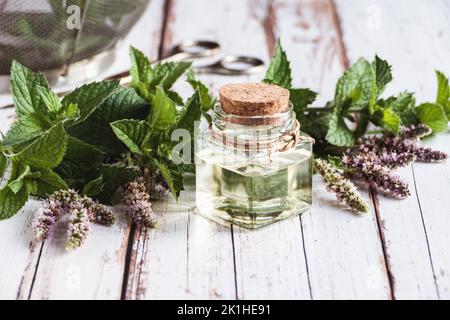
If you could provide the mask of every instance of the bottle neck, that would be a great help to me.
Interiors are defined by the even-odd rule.
[[[232,150],[243,151],[247,153],[269,153],[281,151],[285,151],[293,147],[298,142],[299,130],[299,125],[292,105],[290,104],[285,112],[268,115],[254,116],[244,116],[231,114],[224,112],[219,102],[215,107],[212,115],[211,136],[214,143]]]

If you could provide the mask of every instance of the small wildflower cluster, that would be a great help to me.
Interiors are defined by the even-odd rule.
[[[55,193],[44,201],[43,205],[35,214],[32,225],[33,231],[35,235],[35,239],[41,241],[50,238],[57,222],[64,214],[69,214],[66,249],[74,249],[81,246],[90,232],[92,223],[101,224],[106,226],[110,226],[115,223],[115,216],[107,207],[90,198],[85,196],[81,196],[73,190],[63,190]]]
[[[359,194],[355,186],[349,180],[345,178],[339,170],[334,167],[328,162],[323,160],[317,159],[315,162],[315,166],[316,170],[323,178],[326,185],[328,191],[336,194],[337,199],[340,204],[347,206],[352,210],[358,213],[364,213],[368,212],[369,208],[366,202],[362,198]]]
[[[385,134],[379,137],[375,136],[361,139],[360,144],[357,151],[351,149],[346,152],[342,158],[342,162],[347,171],[354,176],[366,179],[372,183],[380,190],[396,198],[404,199],[410,195],[408,184],[392,171],[394,169],[405,166],[415,161],[430,162],[438,162],[447,159],[447,154],[427,148],[421,147],[418,143],[422,137],[430,134],[431,130],[423,124],[415,126],[404,127],[400,135],[396,137],[390,134]]]
[[[157,225],[153,218],[153,214],[154,214],[149,194],[148,194],[146,186],[142,178],[140,178],[127,184],[123,189],[123,201],[126,207],[126,214],[131,217],[133,222],[140,227],[153,228]]]

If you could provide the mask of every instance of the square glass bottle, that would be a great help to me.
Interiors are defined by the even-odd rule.
[[[209,130],[200,135],[197,141],[196,158],[196,204],[200,214],[214,220],[221,222],[229,222],[245,228],[254,229],[300,214],[310,209],[312,202],[312,188],[313,140],[307,135],[300,132],[298,121],[289,100],[289,91],[273,85],[261,84],[226,85],[220,89],[221,103],[216,105]]]

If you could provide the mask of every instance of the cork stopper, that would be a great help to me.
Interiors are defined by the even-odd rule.
[[[240,116],[259,116],[272,115],[285,112],[288,110],[290,93],[288,90],[276,85],[259,83],[248,83],[244,84],[231,84],[222,86],[219,91],[221,105],[224,112],[230,114]]]

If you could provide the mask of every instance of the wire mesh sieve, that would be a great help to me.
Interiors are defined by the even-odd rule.
[[[113,48],[117,42],[127,34],[135,22],[140,18],[148,4],[149,0],[25,0],[0,0],[0,75],[8,75],[12,60],[15,59],[32,69],[41,71],[59,69],[64,70],[71,64],[97,55]]]

